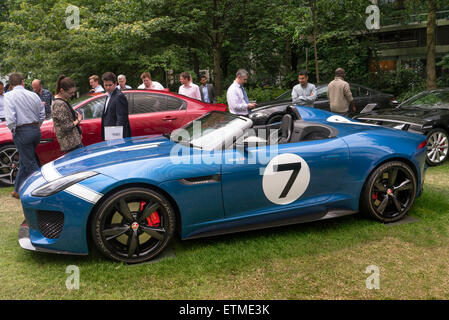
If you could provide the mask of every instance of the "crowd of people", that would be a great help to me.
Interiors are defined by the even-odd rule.
[[[26,90],[23,75],[19,73],[12,73],[9,77],[7,91],[0,80],[0,120],[5,121],[12,134],[14,143],[19,153],[19,167],[12,196],[19,198],[18,190],[22,182],[34,171],[39,168],[39,161],[36,155],[35,150],[41,139],[40,127],[45,119],[52,117],[56,136],[62,152],[69,152],[82,147],[82,132],[80,125],[83,119],[82,115],[74,110],[68,101],[76,94],[77,87],[74,80],[63,75],[58,78],[54,98],[50,91],[43,88],[40,79],[32,80],[32,91]],[[126,76],[122,74],[118,76],[111,72],[105,72],[101,78],[97,75],[89,76],[89,83],[91,87],[90,93],[106,93],[107,97],[101,116],[101,134],[103,140],[107,140],[111,133],[112,128],[121,128],[118,137],[123,138],[131,136],[131,129],[128,112],[128,102],[122,91],[132,89],[126,82]],[[229,87],[226,94],[229,111],[234,114],[248,116],[257,105],[255,101],[250,101],[244,87],[248,80],[249,73],[243,69],[239,69],[233,82]],[[344,114],[351,111],[355,112],[355,107],[349,85],[345,80],[345,71],[339,67],[335,72],[335,79],[329,83],[327,92],[331,111]],[[191,75],[187,72],[182,72],[179,77],[181,84],[177,93],[209,103],[216,103],[217,99],[213,85],[208,83],[208,78],[204,75],[200,77],[201,86],[193,83]],[[292,88],[292,102],[297,105],[312,106],[317,98],[316,86],[308,82],[308,72],[300,71],[298,77],[298,84]],[[165,90],[163,86],[157,81],[153,81],[149,72],[143,72],[140,77],[143,83],[137,89]]]

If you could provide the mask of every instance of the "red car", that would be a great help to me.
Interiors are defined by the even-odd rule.
[[[129,90],[123,92],[128,99],[129,107],[129,118],[132,132],[132,136],[138,136],[168,133],[182,126],[204,114],[212,110],[227,111],[227,106],[223,104],[211,104],[167,91],[151,90]],[[101,141],[101,116],[106,97],[106,93],[87,97],[72,107],[83,114],[83,120],[80,125],[82,129],[82,140],[84,147]],[[0,182],[6,185],[13,185],[17,173],[19,156],[13,141],[12,135],[5,122],[0,127]],[[63,155],[56,138],[52,119],[44,121],[41,127],[41,141],[36,150],[37,155],[42,165]]]

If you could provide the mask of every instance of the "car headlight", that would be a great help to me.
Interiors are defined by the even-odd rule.
[[[97,172],[91,171],[81,172],[59,178],[48,183],[36,189],[32,192],[32,196],[40,197],[44,197],[52,195],[57,193],[81,181],[99,174]]]

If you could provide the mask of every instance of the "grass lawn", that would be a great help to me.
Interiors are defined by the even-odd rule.
[[[171,245],[176,257],[163,259],[157,262],[130,266],[105,260],[95,249],[89,256],[66,256],[32,252],[21,249],[17,240],[18,228],[23,219],[20,202],[8,196],[12,188],[0,188],[0,299],[449,299],[449,161],[443,166],[431,168],[427,171],[424,195],[417,200],[409,215],[420,221],[415,223],[389,226],[363,218],[357,215],[331,220],[239,234],[182,242],[176,239]],[[80,290],[68,290],[65,285],[68,275],[65,268],[70,265],[78,266],[80,271]],[[380,288],[371,290],[366,288],[366,279],[371,275],[364,272],[371,265],[378,266],[380,273]]]

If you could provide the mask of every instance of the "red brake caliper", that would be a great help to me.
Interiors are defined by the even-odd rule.
[[[147,216],[147,222],[150,227],[159,227],[160,223],[160,218],[158,213],[156,212],[158,211],[154,211],[148,218]],[[145,202],[141,202],[140,205],[140,211],[143,211],[147,203]]]

